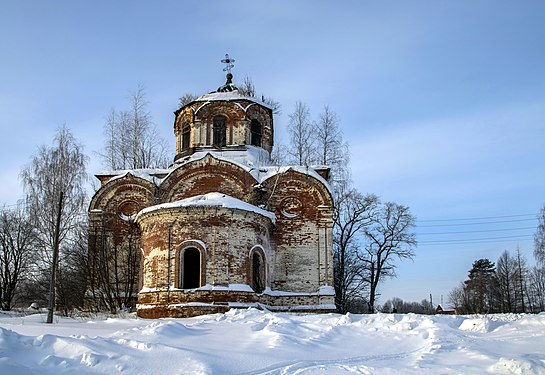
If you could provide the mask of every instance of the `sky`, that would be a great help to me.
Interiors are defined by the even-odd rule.
[[[545,202],[545,5],[543,1],[464,0],[460,1],[274,1],[164,1],[152,3],[143,1],[0,1],[0,147],[0,204],[12,205],[24,195],[18,175],[41,144],[50,144],[58,128],[65,123],[83,144],[90,158],[89,174],[102,170],[98,153],[102,146],[104,120],[110,110],[128,108],[128,96],[140,85],[145,86],[150,112],[161,135],[169,141],[174,156],[173,113],[178,107],[178,98],[188,92],[199,95],[216,89],[226,81],[220,61],[227,52],[235,59],[234,84],[250,76],[259,92],[280,102],[283,112],[275,118],[276,143],[286,143],[288,116],[298,100],[308,104],[315,119],[326,104],[337,113],[344,136],[350,145],[353,184],[360,192],[377,194],[384,200],[406,205],[417,218],[416,232],[419,243],[414,260],[398,263],[397,278],[386,280],[381,289],[381,303],[394,296],[416,302],[433,295],[433,303],[447,302],[448,292],[466,278],[473,261],[485,257],[495,262],[503,250],[520,251],[533,265],[533,234],[537,225],[536,214]]]

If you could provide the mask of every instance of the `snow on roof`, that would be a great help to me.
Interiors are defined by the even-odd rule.
[[[141,178],[145,180],[149,181],[157,185],[159,185],[161,181],[167,174],[171,172],[171,169],[144,169],[122,170],[117,170],[103,171],[96,174],[97,177],[102,176],[112,176],[108,182],[116,180],[124,177],[130,174],[135,177]]]
[[[203,102],[222,101],[245,100],[251,101],[261,105],[270,109],[272,109],[270,105],[258,99],[253,97],[249,97],[242,94],[237,90],[232,91],[222,92],[214,91],[203,95],[194,100],[196,102]]]
[[[182,207],[217,207],[237,209],[256,213],[262,216],[269,218],[273,224],[276,222],[276,218],[275,214],[271,212],[224,194],[215,192],[195,196],[173,202],[165,203],[149,207],[142,210],[137,214],[136,221],[142,215],[151,212],[159,210]]]
[[[249,172],[255,178],[258,183],[261,183],[273,176],[284,173],[291,170],[314,177],[322,183],[333,196],[333,192],[329,183],[313,168],[327,168],[323,166],[316,167],[312,166],[272,166],[267,151],[255,146],[246,145],[246,150],[237,151],[229,150],[225,151],[213,150],[209,150],[198,152],[178,161],[180,165],[175,168],[178,168],[185,164],[204,158],[208,154],[217,159],[227,161],[239,166]]]
[[[329,183],[311,166],[269,166],[259,168],[259,175],[257,179],[260,183],[264,181],[273,176],[284,173],[291,170],[304,174],[311,176],[320,181],[327,189],[333,197],[333,192],[331,187]]]
[[[327,181],[314,169],[324,168],[324,166],[272,166],[268,152],[262,148],[249,145],[245,145],[245,149],[237,150],[227,150],[223,151],[214,149],[209,149],[196,152],[184,158],[177,160],[174,166],[168,169],[142,169],[128,170],[108,171],[100,172],[95,176],[113,176],[108,182],[124,177],[128,174],[147,180],[159,186],[172,173],[176,170],[194,161],[200,160],[209,155],[217,159],[232,163],[242,168],[252,175],[258,183],[262,183],[269,178],[286,172],[292,170],[313,177],[321,182],[327,188],[331,195],[333,195],[331,187]]]
[[[270,158],[268,152],[260,147],[245,145],[244,148],[239,150],[229,149],[223,151],[211,148],[196,152],[184,158],[177,160],[175,164],[186,164],[193,161],[202,159],[209,154],[219,160],[227,161],[236,164],[249,172],[254,168],[262,166],[267,166],[271,164]]]

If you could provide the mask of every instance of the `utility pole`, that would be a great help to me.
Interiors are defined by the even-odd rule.
[[[55,295],[56,277],[56,273],[58,258],[59,248],[60,226],[61,214],[62,210],[63,198],[63,193],[61,190],[59,198],[59,202],[55,230],[54,234],[53,251],[53,256],[51,272],[50,287],[49,298],[47,322],[49,324],[53,323],[53,317],[55,305]]]

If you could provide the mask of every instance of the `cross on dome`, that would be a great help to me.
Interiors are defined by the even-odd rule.
[[[231,74],[231,70],[234,66],[235,59],[229,57],[229,54],[225,54],[225,58],[220,61],[225,64],[226,64],[226,67],[222,70],[225,71],[229,74]]]

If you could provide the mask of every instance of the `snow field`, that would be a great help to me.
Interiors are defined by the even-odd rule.
[[[502,314],[485,316],[426,316],[411,314],[338,315],[332,314],[294,315],[249,309],[185,319],[146,320],[131,318],[120,318],[90,321],[62,318],[54,325],[45,325],[43,315],[38,314],[25,317],[14,317],[0,314],[0,374],[110,374],[114,373],[167,374],[484,374],[545,374],[545,314],[535,315]]]

